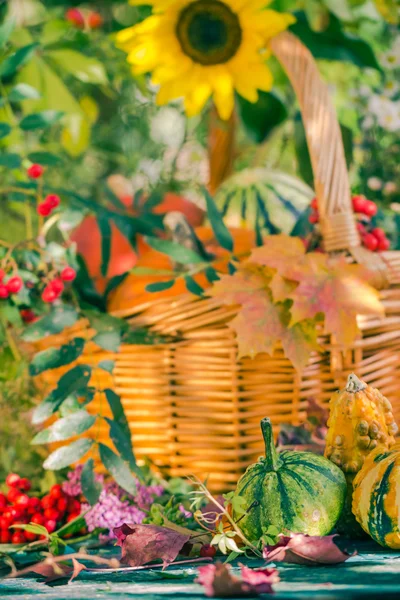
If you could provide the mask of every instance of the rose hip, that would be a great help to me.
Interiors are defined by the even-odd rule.
[[[9,292],[6,286],[2,284],[0,284],[0,299],[7,299],[9,296]]]
[[[0,533],[0,543],[2,544],[6,544],[10,542],[11,538],[11,533],[7,530],[1,530]]]
[[[46,202],[42,202],[37,205],[37,213],[41,216],[46,217],[50,215],[52,211],[52,207],[47,203]]]
[[[37,534],[31,532],[25,531],[24,534],[27,541],[34,541],[38,538]]]
[[[66,267],[62,270],[61,275],[62,280],[68,282],[73,281],[76,277],[76,272],[74,268],[67,266],[69,267]]]
[[[213,558],[215,556],[216,552],[216,548],[213,546],[209,544],[206,544],[202,546],[200,550],[200,556],[204,558],[207,557]]]
[[[46,286],[42,293],[42,300],[46,303],[50,303],[54,302],[57,298],[58,296],[56,292],[49,286]]]
[[[0,515],[0,529],[3,530],[8,530],[8,529],[12,523],[12,519],[11,516],[5,516],[4,513],[1,517]]]
[[[6,478],[6,485],[9,487],[17,487],[21,479],[19,475],[14,473],[10,473]]]
[[[7,505],[7,497],[2,493],[0,493],[0,509],[4,509]]]
[[[51,208],[52,209],[57,208],[60,204],[61,200],[59,196],[55,194],[50,194],[48,195],[47,195],[44,202],[50,206]]]
[[[17,488],[23,491],[29,491],[31,488],[31,482],[26,478],[21,478],[19,483],[18,484]]]
[[[43,515],[42,514],[38,512],[39,513],[35,513],[31,518],[31,522],[39,525],[43,525],[44,521],[45,520]]]
[[[60,515],[59,511],[54,508],[49,508],[44,510],[44,516],[47,520],[51,520],[58,521],[60,517]]]
[[[64,493],[60,484],[56,484],[52,486],[50,490],[50,497],[53,499],[59,499],[63,497],[64,495]]]
[[[44,526],[50,534],[56,530],[57,526],[57,524],[55,520],[51,519],[45,521]]]
[[[52,289],[57,295],[57,296],[61,294],[64,289],[64,284],[61,279],[55,279],[51,281],[50,281],[48,285],[48,287]]]
[[[30,500],[28,495],[24,494],[21,494],[16,498],[15,503],[16,506],[25,510],[29,506],[29,502]]]
[[[11,535],[11,543],[14,544],[21,544],[25,543],[26,539],[24,533],[21,531],[17,531]]]
[[[64,513],[67,509],[68,502],[66,498],[60,498],[57,502],[57,510],[62,513]]]
[[[43,175],[44,171],[44,169],[41,165],[37,164],[33,164],[32,166],[28,168],[27,173],[30,178],[35,179],[39,178]]]
[[[10,503],[14,503],[20,494],[21,494],[20,490],[16,489],[17,488],[13,488],[9,490],[7,494],[7,499]]]

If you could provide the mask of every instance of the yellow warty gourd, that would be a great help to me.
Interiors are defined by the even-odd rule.
[[[355,375],[350,374],[345,389],[334,393],[330,401],[330,415],[328,421],[328,431],[326,445],[325,456],[341,468],[346,476],[348,488],[347,498],[341,519],[338,524],[338,530],[349,535],[362,535],[362,531],[352,513],[353,480],[362,467],[367,456],[379,445],[387,449],[394,444],[394,434],[399,430],[395,422],[390,401],[380,393],[378,389],[369,386]]]

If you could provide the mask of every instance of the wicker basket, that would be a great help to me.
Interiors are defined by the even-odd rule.
[[[349,372],[354,371],[367,382],[378,387],[393,402],[395,415],[400,419],[400,252],[373,254],[362,248],[351,206],[351,196],[340,130],[326,85],[321,81],[316,64],[308,50],[291,33],[283,33],[273,40],[272,50],[285,69],[296,91],[302,112],[314,172],[316,192],[319,199],[320,221],[326,249],[330,252],[344,252],[356,262],[367,264],[375,272],[375,282],[386,310],[386,317],[382,319],[360,317],[359,323],[362,334],[350,349],[343,350],[330,336],[321,336],[322,353],[314,353],[303,373],[299,375],[279,349],[273,356],[259,355],[253,359],[238,360],[235,338],[227,324],[236,311],[219,305],[212,299],[199,299],[189,294],[167,301],[154,301],[140,307],[114,312],[117,316],[127,318],[132,325],[147,326],[163,334],[179,334],[180,342],[156,346],[122,346],[117,354],[107,357],[115,360],[114,387],[121,396],[131,427],[136,454],[140,457],[149,456],[158,466],[167,468],[171,476],[182,476],[192,473],[208,479],[210,488],[217,491],[233,488],[244,469],[262,453],[263,448],[259,430],[259,420],[268,415],[275,425],[289,422],[298,425],[304,418],[309,397],[326,403],[335,389],[342,387]],[[98,354],[92,349],[91,360],[104,359],[104,352]]]

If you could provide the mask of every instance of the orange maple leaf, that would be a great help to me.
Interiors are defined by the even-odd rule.
[[[353,342],[359,331],[356,315],[378,315],[383,316],[384,312],[383,306],[380,301],[378,292],[366,282],[366,273],[364,268],[358,265],[348,264],[343,257],[332,259],[326,254],[306,254],[306,263],[308,268],[304,271],[297,287],[291,295],[293,302],[291,310],[292,318],[291,325],[316,317],[319,313],[323,313],[326,333],[334,334],[339,343],[348,346]]]
[[[305,247],[303,243],[299,238],[289,236],[285,234],[267,236],[264,240],[264,245],[253,250],[248,260],[250,262],[262,265],[276,270],[278,274],[285,278],[298,281],[303,276],[304,272],[308,268],[306,258]]]
[[[228,324],[236,331],[239,356],[254,356],[258,353],[267,353],[271,355],[280,343],[287,357],[300,372],[307,363],[312,350],[318,348],[315,324],[307,320],[290,326],[290,302],[277,303],[273,302],[270,284],[274,274],[273,270],[260,267],[247,262],[242,264],[233,275],[222,275],[219,281],[215,283],[209,294],[226,305],[240,305],[237,316]]]

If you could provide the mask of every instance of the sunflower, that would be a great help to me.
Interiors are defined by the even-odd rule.
[[[265,62],[269,55],[268,44],[271,38],[283,31],[295,20],[292,16],[264,8],[269,0],[149,0],[153,8],[152,15],[139,24],[118,33],[117,44],[128,53],[128,60],[135,75],[152,72],[152,82],[159,87],[157,102],[160,106],[183,96],[186,113],[191,116],[199,113],[212,95],[221,119],[228,119],[233,112],[235,91],[250,102],[257,102],[259,90],[270,91],[272,84],[272,74]],[[131,4],[144,4],[143,0],[131,0]]]

